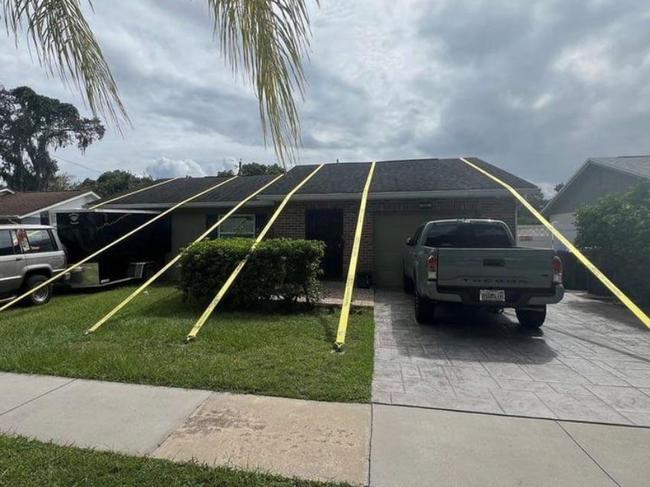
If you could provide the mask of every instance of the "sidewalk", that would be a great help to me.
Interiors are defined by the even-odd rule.
[[[59,444],[108,450],[135,455],[146,455],[178,461],[193,460],[215,466],[226,465],[245,470],[260,470],[284,476],[362,484],[367,482],[370,433],[370,405],[333,403],[151,386],[0,372],[0,432],[30,437]]]
[[[386,405],[342,404],[84,380],[44,376],[0,373],[0,431],[58,443],[182,461],[193,460],[211,465],[226,465],[247,470],[260,470],[291,477],[369,484],[379,487],[400,485],[527,486],[642,486],[650,476],[647,454],[650,449],[650,429],[520,418]]]

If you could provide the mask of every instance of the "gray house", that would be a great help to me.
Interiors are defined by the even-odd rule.
[[[370,191],[358,270],[370,276],[378,286],[399,286],[402,280],[401,255],[406,240],[423,221],[444,218],[492,218],[505,221],[515,234],[516,202],[506,190],[458,159],[420,159],[378,162]],[[360,198],[370,166],[369,162],[326,164],[292,199],[274,225],[270,237],[304,238],[325,241],[326,247],[323,268],[326,278],[341,280],[349,263]],[[173,253],[196,237],[242,199],[271,180],[273,175],[240,177],[193,201],[171,215],[171,244]],[[213,237],[243,236],[254,237],[260,230],[287,193],[315,169],[316,165],[298,165],[251,201],[218,230]],[[109,204],[104,208],[153,210],[166,208],[219,182],[217,177],[185,178],[125,198]],[[479,159],[471,160],[525,193],[536,188],[533,184]]]
[[[622,157],[599,158],[589,158],[550,202],[546,205],[542,213],[569,239],[573,242],[577,235],[575,224],[576,210],[582,206],[595,204],[602,197],[607,194],[625,192],[639,182],[645,179],[650,179],[650,156],[620,156]]]

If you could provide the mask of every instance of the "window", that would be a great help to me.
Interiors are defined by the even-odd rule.
[[[6,256],[14,254],[14,244],[10,230],[0,230],[0,256]]]
[[[510,237],[504,227],[500,225],[482,224],[474,226],[474,238],[476,242],[480,242],[481,247],[486,248],[504,248],[511,247],[512,245]]]
[[[219,238],[242,237],[255,237],[256,233],[255,215],[249,214],[245,215],[234,215],[229,218],[219,226],[217,236]],[[214,221],[210,222],[210,218],[208,218],[208,227],[216,222],[217,218],[214,218]],[[224,216],[219,214],[218,218],[222,218]]]
[[[427,232],[425,245],[429,247],[448,247],[471,248],[505,248],[513,246],[508,232],[502,225],[498,224],[476,223],[461,223],[451,222],[432,225]]]
[[[56,246],[50,232],[51,231],[38,229],[39,230],[19,230],[19,241],[21,232],[25,234],[28,244],[26,247],[21,241],[21,246],[24,252],[36,253],[37,252],[45,252],[56,251]]]

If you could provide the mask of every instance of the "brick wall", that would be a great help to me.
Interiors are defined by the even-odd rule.
[[[373,226],[376,215],[390,213],[426,212],[428,219],[459,218],[490,218],[502,220],[509,226],[514,235],[516,230],[515,211],[516,206],[513,198],[507,197],[500,198],[493,197],[489,198],[464,198],[421,200],[369,200],[362,236],[358,272],[372,272],[374,255],[373,240]],[[347,273],[358,212],[359,200],[350,201],[306,202],[295,202],[288,205],[275,223],[271,232],[274,237],[305,238],[305,210],[310,209],[321,209],[330,208],[343,210],[343,239],[344,243],[343,256],[343,273]]]

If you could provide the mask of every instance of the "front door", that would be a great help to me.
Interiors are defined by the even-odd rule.
[[[331,209],[306,210],[306,239],[311,240],[319,240],[325,242],[325,254],[322,262],[322,266],[324,273],[324,278],[329,279],[341,279],[343,272],[343,214],[342,210]]]

